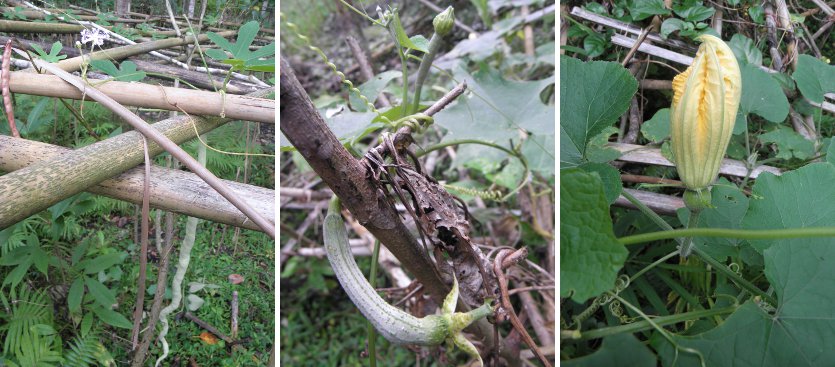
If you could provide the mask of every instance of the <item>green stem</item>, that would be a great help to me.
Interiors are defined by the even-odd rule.
[[[671,226],[659,216],[639,200],[624,190],[621,194],[634,204],[660,227],[665,229],[665,231],[648,233],[625,237],[618,239],[620,243],[626,245],[654,241],[660,239],[674,239],[680,243],[683,241],[682,237],[686,237],[686,232],[695,232],[694,236],[699,236],[708,237],[698,232],[713,231],[717,230],[735,232],[741,231],[757,233],[759,231],[753,231],[706,228],[693,228],[673,230]],[[732,271],[726,266],[710,256],[697,247],[692,250],[716,270],[724,274],[744,289],[753,294],[758,295],[764,299],[772,305],[777,305],[776,300],[736,273]],[[656,234],[666,234],[670,235],[663,238],[652,238],[645,241],[639,239],[643,236]],[[835,227],[831,227],[832,232],[835,236]],[[645,270],[641,270],[634,278],[641,274]],[[672,232],[677,232],[674,234],[669,234]],[[633,242],[634,239],[638,240]]]
[[[416,113],[419,107],[421,96],[421,90],[427,76],[432,63],[442,42],[442,37],[436,33],[433,33],[428,46],[428,52],[423,57],[420,64],[417,76],[415,91],[414,96],[414,101],[409,113],[410,114]]]
[[[693,237],[686,237],[681,245],[680,254],[682,258],[687,258],[691,252],[693,247]],[[701,210],[693,210],[691,209],[688,222],[687,228],[692,229],[697,228],[699,216],[700,216]]]
[[[738,306],[728,306],[728,307],[706,310],[700,310],[688,312],[667,316],[656,317],[652,319],[656,326],[664,326],[718,315],[729,314],[735,311]],[[634,333],[646,330],[652,329],[653,325],[648,320],[643,320],[628,324],[596,329],[581,333],[578,338],[569,338],[572,339],[581,340],[596,339],[623,333]]]
[[[798,238],[835,237],[835,227],[810,227],[806,228],[772,229],[754,230],[715,228],[693,228],[670,230],[646,233],[622,237],[618,239],[619,243],[626,245],[630,245],[666,239],[671,239],[681,237],[721,237],[754,240],[768,240],[773,239]]]
[[[760,297],[773,306],[777,306],[777,300],[746,280],[738,274],[734,272],[724,264],[713,258],[698,247],[694,247],[693,251],[707,263],[720,272],[724,274],[741,287],[751,293]]]

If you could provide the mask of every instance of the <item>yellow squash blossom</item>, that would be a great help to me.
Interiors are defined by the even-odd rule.
[[[702,42],[692,63],[688,69],[674,78],[673,83],[674,96],[671,108],[671,139],[672,149],[680,179],[688,189],[699,192],[708,187],[716,177],[731,136],[741,96],[741,75],[738,64],[731,49],[719,38],[709,35],[702,35],[697,39]]]

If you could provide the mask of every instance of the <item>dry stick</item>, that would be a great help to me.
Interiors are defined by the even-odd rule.
[[[83,91],[90,97],[109,109],[115,112],[138,131],[156,143],[180,161],[184,163],[187,167],[228,200],[273,239],[275,239],[275,231],[274,224],[269,222],[223,183],[211,172],[200,164],[181,148],[148,124],[129,110],[98,90],[85,84],[81,79],[70,74],[51,64],[38,59],[30,60],[36,65],[58,76]],[[25,53],[19,52],[23,57],[29,57]]]
[[[131,365],[133,367],[138,367],[143,366],[145,357],[149,348],[151,341],[156,334],[156,324],[159,318],[159,314],[161,310],[166,288],[168,271],[169,257],[174,244],[173,237],[173,214],[169,212],[166,215],[166,224],[165,249],[160,255],[160,260],[157,278],[157,286],[154,299],[146,328],[141,342],[136,350]]]
[[[202,328],[217,336],[218,337],[228,344],[233,345],[237,345],[238,341],[237,343],[232,337],[228,336],[221,332],[216,328],[189,312],[183,312],[182,316],[191,321],[192,321]]]
[[[230,328],[231,332],[231,338],[236,340],[238,333],[238,313],[239,309],[238,294],[237,290],[232,292],[231,309],[231,324]]]
[[[500,288],[502,308],[506,311],[515,330],[519,332],[525,342],[531,349],[546,367],[552,366],[549,360],[547,359],[528,333],[516,314],[510,301],[508,293],[507,280],[502,269],[505,264],[504,259],[510,255],[521,260],[527,252],[525,248],[517,250],[504,249],[499,252],[494,260],[494,264],[493,269],[497,279]]]
[[[523,306],[523,310],[527,313],[530,319],[530,323],[541,344],[545,346],[553,345],[555,340],[551,330],[550,332],[546,326],[546,323],[541,313],[537,307],[536,303],[531,294],[527,292],[520,292],[519,298]]]
[[[146,284],[146,277],[148,250],[149,224],[150,179],[151,175],[151,162],[148,148],[147,139],[143,138],[145,161],[145,169],[143,193],[141,212],[141,224],[139,266],[137,297],[134,314],[134,321],[131,340],[131,349],[135,350],[138,345],[138,341],[144,305],[144,300]]]
[[[12,41],[10,38],[6,43],[2,60],[2,81],[0,81],[0,85],[2,85],[2,91],[4,107],[10,130],[13,136],[17,138],[21,138],[19,131],[17,130],[14,115],[10,89],[10,74]]]

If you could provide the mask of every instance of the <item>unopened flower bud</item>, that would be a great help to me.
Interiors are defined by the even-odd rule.
[[[709,186],[715,180],[731,137],[741,96],[741,75],[738,64],[731,49],[719,38],[709,35],[703,35],[698,38],[702,43],[689,69],[673,78],[674,97],[671,107],[671,143],[676,165],[680,179],[688,189],[699,191]]]
[[[440,36],[444,36],[450,33],[454,24],[454,11],[452,6],[449,6],[446,10],[436,16],[433,20],[434,32]]]

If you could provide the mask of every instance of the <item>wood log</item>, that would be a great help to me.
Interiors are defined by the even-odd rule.
[[[259,231],[259,227],[193,173],[156,166],[151,167],[150,189],[151,191],[150,202],[151,207],[216,222]],[[57,158],[65,154],[70,154],[74,150],[41,142],[4,136],[0,136],[0,170],[9,172],[16,171],[40,162]],[[144,166],[137,166],[121,174],[90,187],[84,191],[138,204],[142,202],[144,179]],[[223,182],[269,220],[275,222],[275,191],[261,187],[225,180]]]
[[[0,20],[0,32],[11,33],[54,33],[61,34],[80,33],[85,27],[75,24],[51,23],[43,23],[24,21]]]

